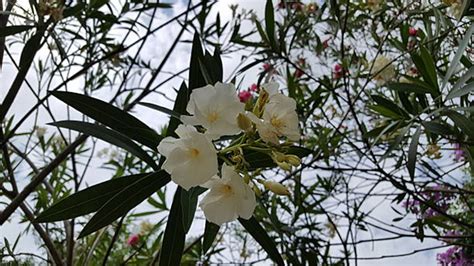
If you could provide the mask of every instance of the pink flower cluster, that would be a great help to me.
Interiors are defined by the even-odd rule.
[[[458,246],[454,246],[449,248],[449,249],[442,253],[438,253],[437,255],[437,259],[438,263],[444,266],[464,266],[473,265],[474,261],[471,257],[471,259],[467,256],[462,248]]]
[[[140,235],[138,234],[133,234],[132,236],[131,234],[127,240],[127,245],[130,246],[135,246],[139,243],[140,239]]]
[[[455,148],[454,154],[455,156],[455,161],[457,161],[458,162],[463,160],[464,158],[464,151],[459,143],[456,143],[454,144]]]
[[[257,84],[253,84],[246,90],[244,90],[240,91],[238,95],[240,102],[242,102],[244,103],[252,99],[252,92],[258,92],[259,90],[259,88]]]
[[[444,186],[436,185],[438,186],[431,187],[422,193],[424,199],[432,201],[436,206],[440,210],[444,212],[447,211],[453,199],[453,193],[447,193],[442,191],[448,189]],[[415,199],[412,200],[408,200],[402,205],[414,214],[420,214],[424,218],[428,218],[439,215],[437,211],[433,209],[428,207],[423,212],[423,204],[419,201]]]

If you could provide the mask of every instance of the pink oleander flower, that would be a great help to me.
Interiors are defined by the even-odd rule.
[[[131,234],[127,240],[127,245],[131,246],[135,246],[139,243],[140,239],[140,238],[139,234],[133,234],[132,236]]]
[[[343,67],[339,64],[335,64],[334,66],[333,73],[333,77],[334,79],[338,79],[342,77],[344,72]]]
[[[296,69],[295,73],[295,77],[298,78],[299,78],[305,73],[300,69]]]
[[[254,92],[258,92],[259,90],[259,89],[258,85],[254,83],[255,84],[252,84],[249,88],[250,91]]]
[[[250,99],[252,98],[252,94],[248,91],[240,91],[238,95],[240,100],[240,102],[246,103],[244,102],[246,102]]]
[[[418,30],[416,28],[412,27],[410,27],[408,32],[410,36],[414,37],[418,35],[417,34]]]
[[[463,266],[472,265],[474,262],[472,259],[467,256],[462,248],[458,246],[453,246],[449,248],[449,249],[442,253],[438,253],[437,255],[437,259],[438,263],[442,265],[457,266]]]
[[[463,160],[464,158],[464,150],[463,150],[461,145],[458,143],[453,144],[455,145],[455,149],[454,153],[455,157],[455,161],[457,161],[458,162]]]
[[[329,44],[330,38],[327,39],[322,42],[323,49],[327,49],[329,46]]]
[[[263,69],[265,72],[269,72],[272,68],[273,70],[273,66],[272,65],[268,63],[264,63],[263,65]]]
[[[437,208],[443,212],[446,212],[449,208],[449,207],[452,202],[453,198],[453,194],[449,192],[448,188],[440,185],[435,185],[437,186],[429,187],[424,191],[422,193],[423,198],[427,201],[433,201]],[[422,212],[423,203],[415,199],[409,200],[403,203],[403,207],[407,208],[411,213],[418,215],[423,218],[428,218],[433,217],[439,215],[438,211],[437,211],[432,208],[427,208]]]

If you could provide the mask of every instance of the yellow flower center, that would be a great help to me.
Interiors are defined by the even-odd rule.
[[[273,116],[270,120],[271,125],[277,129],[280,129],[284,127],[285,125],[284,121],[281,121],[283,120],[276,118],[278,117]]]
[[[214,112],[210,112],[207,116],[207,119],[209,123],[214,123],[217,119],[218,121],[219,115],[217,112],[213,111]]]
[[[223,194],[227,196],[229,196],[233,194],[233,190],[231,186],[229,185],[223,185],[221,188],[222,195]]]
[[[200,153],[198,149],[194,148],[190,148],[192,149],[189,149],[189,153],[192,158],[196,158]]]

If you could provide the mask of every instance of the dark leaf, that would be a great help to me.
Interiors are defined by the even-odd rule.
[[[411,178],[413,180],[415,176],[416,161],[417,155],[417,149],[421,132],[421,126],[418,126],[418,127],[412,137],[412,140],[409,146],[407,167]]]
[[[273,240],[269,236],[266,231],[259,223],[254,217],[253,217],[248,220],[243,219],[239,217],[239,221],[246,230],[261,246],[267,253],[270,258],[278,265],[284,265],[284,262]]]
[[[208,221],[206,221],[205,228],[203,243],[202,247],[203,249],[203,254],[206,254],[207,252],[211,247],[217,235],[220,228],[220,226]]]
[[[139,179],[127,186],[108,200],[105,205],[102,206],[86,225],[80,233],[79,237],[83,237],[90,234],[111,223],[128,212],[154,193],[170,181],[170,176],[163,170],[150,174]]]
[[[24,25],[20,26],[13,26],[3,27],[0,32],[0,37],[4,37],[20,33],[28,30],[32,28],[33,28],[33,26],[29,26]]]
[[[136,175],[126,176],[117,178],[92,186],[67,197],[54,204],[43,212],[36,218],[35,222],[51,222],[65,220],[77,217],[97,211],[101,207],[112,197],[126,187],[149,174],[138,174]]]
[[[81,94],[69,92],[51,92],[52,95],[84,114],[109,127],[121,133],[154,150],[156,149],[162,137],[145,124],[133,116],[126,112],[106,102]]]
[[[156,170],[160,169],[159,168],[154,159],[147,154],[143,149],[134,142],[127,137],[115,131],[100,125],[79,121],[58,121],[60,122],[50,123],[51,125],[59,127],[66,128],[77,131],[95,137],[124,149],[141,159]]]

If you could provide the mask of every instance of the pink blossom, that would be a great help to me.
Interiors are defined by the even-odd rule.
[[[299,78],[305,73],[300,69],[296,69],[295,73],[295,77],[298,78]]]
[[[248,91],[240,91],[238,95],[241,102],[247,102],[252,96],[252,94]]]
[[[268,63],[264,63],[263,66],[264,71],[266,72],[270,71],[273,67],[272,65]]]
[[[463,160],[464,158],[464,150],[463,150],[461,145],[459,143],[455,143],[455,149],[454,153],[455,157],[455,161],[459,161],[458,162]]]
[[[409,34],[410,36],[415,37],[417,34],[417,29],[413,27],[410,27],[408,33],[409,31]]]
[[[259,89],[257,84],[253,83],[255,84],[252,84],[249,88],[250,91],[254,92],[258,92]]]
[[[133,234],[132,236],[131,234],[127,240],[127,245],[132,246],[134,246],[138,244],[140,240],[140,236],[137,234]]]
[[[327,49],[329,46],[329,44],[330,38],[327,39],[322,42],[323,49]]]
[[[334,79],[338,79],[342,77],[344,72],[343,67],[339,64],[335,64],[334,66],[333,77]]]

